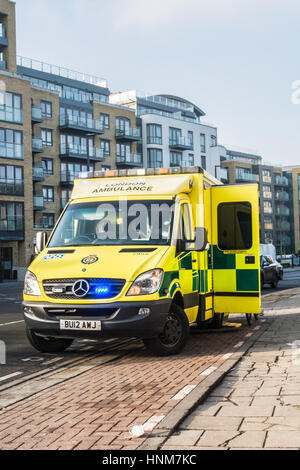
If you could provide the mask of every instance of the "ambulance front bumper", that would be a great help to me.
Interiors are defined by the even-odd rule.
[[[116,337],[120,338],[127,337],[149,338],[158,336],[163,330],[171,304],[171,299],[163,299],[163,300],[144,302],[123,302],[92,305],[76,304],[56,304],[44,302],[23,302],[24,317],[27,328],[41,335],[54,337],[69,338],[91,338],[95,339],[103,337]],[[61,330],[60,324],[62,320],[74,320],[101,321],[101,331],[73,330]]]

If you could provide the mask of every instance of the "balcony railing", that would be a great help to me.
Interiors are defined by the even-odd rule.
[[[36,211],[44,210],[44,197],[39,195],[35,195],[33,198],[33,209]]]
[[[0,25],[0,38],[6,38],[6,30],[2,23]]]
[[[32,121],[35,122],[43,122],[42,110],[41,107],[37,106],[32,106]]]
[[[34,136],[32,139],[32,152],[35,153],[42,153],[43,151],[43,143],[42,138],[38,136]]]
[[[119,166],[138,166],[138,167],[142,166],[143,162],[142,161],[142,155],[138,154],[131,154],[129,155],[123,156],[117,155],[116,160],[116,164]]]
[[[103,134],[104,132],[104,128],[103,123],[97,120],[91,119],[81,119],[80,117],[74,116],[62,116],[60,119],[60,127],[64,128],[68,128],[77,130],[81,130],[85,132],[87,132],[99,134]]]
[[[290,215],[290,209],[288,207],[284,207],[280,206],[282,207],[277,207],[276,210],[276,215],[285,216],[286,216],[286,217]]]
[[[13,241],[15,240],[20,241],[24,240],[24,216],[9,216],[4,219],[0,219],[0,241]]]
[[[33,170],[33,181],[38,182],[44,181],[44,171],[42,167],[33,167],[32,172]]]
[[[170,139],[169,142],[169,147],[172,148],[180,150],[191,150],[194,148],[193,144],[183,137],[178,137],[175,139]]]
[[[89,148],[88,152],[87,149],[82,147],[79,145],[75,145],[61,144],[60,147],[60,155],[64,157],[71,157],[83,159],[87,159],[89,155],[90,160],[100,161],[101,162],[105,161],[105,158],[103,149],[95,148],[96,147],[90,148]]]
[[[278,201],[289,201],[289,194],[287,192],[281,191],[283,192],[277,192],[275,195],[275,200]]]
[[[24,194],[24,183],[23,181],[19,181],[8,179],[0,179],[0,194],[5,195],[19,196],[23,196]]]
[[[284,177],[276,177],[275,180],[275,185],[278,186],[288,186],[289,183],[288,178]]]
[[[0,143],[0,157],[12,159],[18,159],[23,160],[24,158],[24,150],[23,145],[19,144],[4,143]]]
[[[281,231],[285,231],[289,232],[291,227],[290,223],[287,221],[281,221],[283,222],[278,222],[277,225],[277,230]]]
[[[0,60],[0,69],[2,70],[6,70],[6,61],[4,60]]]
[[[256,175],[248,173],[243,173],[241,172],[236,174],[236,180],[244,181],[257,182],[258,180],[258,175]]]
[[[66,171],[61,173],[61,183],[66,184],[73,184],[75,179],[78,177],[79,173],[77,172]]]
[[[118,140],[122,140],[139,141],[141,138],[141,129],[139,128],[135,128],[127,127],[129,128],[121,129],[117,129],[116,132],[116,139]]]
[[[10,107],[3,104],[1,104],[0,107],[0,121],[12,122],[13,123],[22,124],[23,122],[23,113],[21,109],[17,108]]]
[[[105,79],[79,72],[74,71],[63,67],[57,66],[43,62],[24,57],[18,56],[17,61],[18,66],[24,67],[36,70],[42,72],[56,75],[73,80],[79,81],[105,88],[107,88],[107,82]]]

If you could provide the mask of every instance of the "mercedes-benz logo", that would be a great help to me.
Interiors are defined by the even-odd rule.
[[[81,298],[85,296],[86,296],[90,289],[90,287],[89,283],[85,280],[79,280],[75,282],[72,289],[73,291],[73,293],[76,297]]]

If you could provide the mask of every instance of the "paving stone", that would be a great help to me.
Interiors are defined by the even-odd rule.
[[[293,431],[285,431],[284,432],[274,431],[268,431],[265,446],[267,448],[285,449],[292,448],[300,448],[300,433]]]
[[[226,430],[237,430],[242,422],[242,418],[234,417],[228,417],[224,418],[216,416],[197,416],[191,417],[190,415],[183,423],[180,427],[183,429],[211,430],[219,430],[217,431]]]
[[[219,411],[218,416],[226,416],[241,417],[245,417],[266,416],[264,417],[272,416],[273,411],[274,407],[270,406],[265,407],[243,406],[222,406],[221,410]]]
[[[226,446],[228,441],[239,435],[239,432],[235,431],[226,431],[222,430],[224,431],[205,431],[205,432],[200,438],[200,439],[197,444],[199,446],[205,447],[209,447]]]
[[[253,431],[247,431],[236,437],[229,442],[228,445],[232,448],[236,447],[241,448],[245,447],[250,448],[262,448],[265,440],[266,432],[260,431],[255,431],[257,430]]]
[[[268,397],[279,396],[280,394],[281,387],[280,386],[274,387],[269,387],[263,386],[253,394],[255,395],[253,396],[263,396]]]
[[[203,430],[180,430],[178,434],[174,434],[166,441],[166,445],[171,446],[173,445],[178,446],[192,446],[196,444],[196,443],[200,438],[203,433]]]

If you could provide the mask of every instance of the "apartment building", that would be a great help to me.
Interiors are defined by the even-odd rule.
[[[114,93],[110,95],[110,103],[126,106],[135,111],[142,127],[143,143],[143,167],[200,166],[212,174],[219,177],[224,174],[220,166],[220,159],[225,149],[217,144],[217,131],[216,127],[201,122],[201,120],[205,114],[199,107],[183,98],[170,95],[162,95],[144,96],[134,90],[128,92]]]
[[[6,279],[22,278],[34,252],[34,238],[37,230],[51,230],[70,196],[74,179],[81,172],[104,169],[129,168],[142,165],[141,130],[137,128],[135,111],[125,107],[109,104],[110,91],[106,80],[82,73],[17,56],[16,49],[15,4],[8,0],[0,0],[0,257]]]
[[[252,182],[256,182],[259,184],[260,206],[260,235],[261,243],[267,243],[272,242],[276,247],[278,254],[290,253],[294,251],[295,245],[293,213],[292,190],[292,177],[285,171],[281,168],[263,163],[261,156],[244,152],[227,149],[226,161],[222,161],[221,166],[228,170],[228,184],[234,184]]]
[[[283,172],[288,180],[288,187],[290,188],[291,202],[291,215],[290,219],[293,226],[293,230],[291,230],[291,234],[294,238],[294,248],[295,253],[300,254],[300,166],[290,166],[283,168]]]

